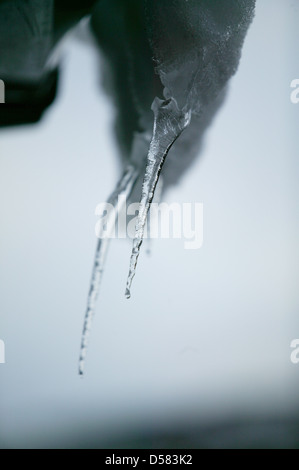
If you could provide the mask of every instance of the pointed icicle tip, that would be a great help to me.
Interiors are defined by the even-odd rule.
[[[80,361],[79,367],[78,369],[78,373],[80,377],[83,377],[84,375],[84,361]]]
[[[130,299],[131,298],[131,294],[130,289],[126,288],[125,295],[126,299]]]

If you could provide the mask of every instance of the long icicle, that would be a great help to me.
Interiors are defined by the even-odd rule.
[[[90,286],[87,302],[87,306],[85,314],[80,350],[79,365],[79,374],[83,376],[84,370],[85,360],[88,343],[88,339],[91,327],[91,324],[95,311],[96,302],[102,277],[105,260],[110,239],[108,233],[103,237],[101,232],[97,245],[94,261]],[[110,196],[107,202],[115,207],[117,216],[120,213],[126,200],[130,195],[138,177],[139,173],[139,169],[133,165],[128,165],[118,183],[114,192]],[[112,226],[116,221],[111,219],[112,212],[108,212],[107,221],[107,226]]]
[[[153,134],[147,158],[147,164],[142,189],[142,193],[139,207],[139,211],[134,238],[129,271],[125,294],[127,298],[131,298],[131,289],[132,281],[135,275],[137,263],[143,239],[145,225],[147,216],[155,191],[159,176],[167,155],[171,147],[175,141],[189,124],[191,120],[191,110],[185,111],[179,109],[176,100],[172,98],[163,101],[156,97],[152,105],[152,109],[154,113],[154,123]]]

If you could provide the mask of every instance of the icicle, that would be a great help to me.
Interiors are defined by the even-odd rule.
[[[157,183],[156,190],[154,195],[153,202],[160,204],[162,198],[163,186],[163,180],[161,175]],[[151,248],[152,244],[151,233],[151,221],[150,217],[148,217],[147,222],[147,247],[146,251],[147,255],[151,256]]]
[[[125,296],[130,299],[131,294],[130,292],[132,281],[135,275],[137,263],[143,238],[145,224],[149,208],[152,201],[161,170],[168,152],[175,141],[186,127],[189,125],[191,118],[191,110],[185,111],[179,109],[176,100],[172,98],[163,101],[156,97],[152,105],[152,109],[154,113],[154,125],[152,138],[147,159],[147,164],[143,182],[141,199],[139,207],[139,213],[136,225],[135,238],[134,238],[126,289]]]
[[[88,343],[88,339],[91,327],[92,319],[94,315],[96,302],[98,296],[100,284],[103,272],[103,268],[110,239],[109,233],[105,233],[105,237],[100,237],[103,235],[103,231],[98,235],[100,236],[98,242],[95,255],[89,292],[88,297],[81,342],[79,365],[79,374],[83,376],[84,370],[85,359]],[[138,168],[133,165],[129,165],[124,172],[114,192],[112,193],[107,202],[115,207],[117,216],[120,213],[126,200],[130,195],[139,174]],[[116,221],[110,218],[114,215],[111,211],[108,215],[107,225],[111,229]],[[119,196],[125,196],[120,198]]]

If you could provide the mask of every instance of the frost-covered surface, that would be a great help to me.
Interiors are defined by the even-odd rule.
[[[181,108],[187,105],[194,112],[200,113],[203,106],[216,97],[227,81],[237,70],[244,39],[254,14],[255,0],[189,0],[185,1],[177,0],[154,1],[150,0],[145,0],[148,22],[148,32],[158,71],[163,84],[167,89],[167,98],[174,97]]]

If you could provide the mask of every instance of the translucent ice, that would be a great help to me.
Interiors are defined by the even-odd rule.
[[[109,243],[109,233],[100,233],[95,255],[91,281],[86,310],[82,335],[80,352],[79,367],[79,374],[82,375],[84,371],[85,358],[88,344],[88,339],[91,327],[92,318],[93,318],[100,285],[104,267],[105,260]],[[131,193],[133,186],[136,181],[138,174],[136,167],[130,165],[126,169],[119,182],[114,192],[112,193],[107,202],[115,207],[117,215],[123,208],[119,206],[119,202],[124,203],[126,199]],[[107,226],[113,226],[115,220],[107,221]],[[107,216],[111,218],[112,212]],[[126,196],[123,198],[119,198],[119,196]]]
[[[153,199],[155,190],[162,167],[168,152],[175,141],[190,122],[191,112],[179,110],[176,102],[173,98],[163,101],[156,97],[152,107],[155,116],[153,134],[147,159],[147,164],[143,182],[141,199],[136,227],[136,233],[134,239],[126,290],[126,297],[130,298],[130,290],[132,281],[135,274],[137,262],[139,255],[144,233],[145,224],[150,205]]]
[[[79,374],[83,375],[84,372],[85,360],[92,320],[95,313],[96,303],[98,296],[110,239],[110,235],[109,231],[114,229],[116,220],[113,219],[114,213],[109,211],[106,222],[107,229],[104,233],[102,226],[101,231],[98,235],[99,239],[97,244],[93,267],[83,327],[81,342],[79,364]],[[123,205],[130,196],[138,177],[140,173],[140,159],[138,160],[148,145],[148,140],[147,135],[135,133],[134,142],[130,162],[125,169],[115,189],[108,199],[106,204],[111,204],[115,209],[116,217],[122,211]]]

